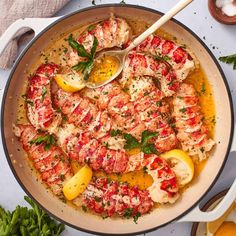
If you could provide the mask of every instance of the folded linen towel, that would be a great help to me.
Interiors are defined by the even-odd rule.
[[[20,18],[31,17],[47,17],[51,16],[61,9],[65,4],[69,2],[69,0],[1,0],[0,3],[1,14],[0,15],[0,35],[15,21]],[[0,68],[5,69],[10,68],[16,58],[17,54],[18,44],[18,40],[30,29],[22,29],[17,33],[12,41],[8,45],[0,57]]]

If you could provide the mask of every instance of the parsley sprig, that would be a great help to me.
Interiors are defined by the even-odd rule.
[[[219,58],[220,61],[225,63],[228,64],[233,64],[233,69],[236,70],[236,54],[231,55],[225,56]]]
[[[0,235],[10,236],[19,235],[25,235],[29,236],[33,235],[38,236],[59,236],[65,228],[64,224],[58,224],[56,221],[49,217],[49,215],[40,208],[27,196],[23,198],[30,204],[32,208],[28,209],[27,207],[17,206],[13,212],[5,211],[0,205]]]
[[[141,138],[141,142],[138,141],[135,137],[130,134],[126,133],[124,133],[120,130],[111,130],[111,136],[113,137],[118,135],[122,135],[126,142],[124,146],[124,149],[130,150],[136,148],[140,148],[143,153],[148,154],[158,154],[158,152],[155,147],[154,143],[151,142],[152,138],[153,138],[159,135],[158,132],[153,132],[146,130],[142,132]]]
[[[45,144],[44,148],[45,150],[49,150],[51,146],[55,144],[56,142],[56,141],[53,135],[46,134],[46,135],[38,137],[39,138],[34,139],[29,142],[31,145],[34,144],[39,145],[43,143]]]
[[[78,62],[78,64],[72,67],[74,70],[78,71],[82,71],[82,72],[84,76],[84,80],[88,80],[89,76],[94,64],[94,57],[97,49],[98,43],[98,41],[96,37],[94,35],[94,39],[92,47],[90,53],[86,51],[86,50],[82,44],[80,44],[75,40],[74,39],[72,34],[69,35],[68,41],[69,45],[75,50],[77,51],[78,56],[88,59],[86,61],[82,61]]]

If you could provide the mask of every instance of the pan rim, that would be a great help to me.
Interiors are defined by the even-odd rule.
[[[146,7],[129,4],[103,4],[96,6],[87,7],[73,12],[65,15],[61,17],[54,22],[50,24],[44,29],[34,38],[32,39],[19,56],[14,64],[7,81],[2,99],[1,114],[1,134],[3,147],[5,155],[7,159],[8,164],[16,179],[19,184],[26,194],[30,196],[42,209],[54,218],[59,221],[73,228],[87,233],[105,235],[133,235],[142,234],[146,233],[151,232],[165,226],[172,222],[176,221],[181,218],[195,208],[201,201],[204,197],[211,189],[214,185],[218,179],[227,161],[232,144],[234,131],[234,117],[232,97],[227,80],[223,71],[219,63],[213,54],[204,42],[190,29],[182,23],[175,19],[170,19],[172,21],[180,26],[190,33],[204,48],[215,64],[220,73],[224,83],[227,92],[228,98],[231,114],[231,125],[230,123],[231,128],[228,147],[225,153],[224,160],[216,176],[210,185],[205,192],[203,192],[201,196],[190,208],[183,212],[175,218],[161,225],[144,230],[131,233],[124,233],[120,234],[112,233],[103,233],[82,228],[72,224],[58,217],[52,213],[39,203],[26,188],[18,176],[11,161],[10,156],[8,152],[6,143],[4,129],[5,131],[4,122],[5,106],[6,98],[11,81],[15,71],[18,65],[28,50],[38,38],[42,36],[45,32],[52,28],[53,26],[67,18],[80,13],[100,8],[122,7],[138,9],[157,14],[162,15],[164,14],[159,11]]]

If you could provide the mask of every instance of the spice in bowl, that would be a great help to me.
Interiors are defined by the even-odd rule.
[[[236,1],[234,0],[216,0],[216,6],[219,8],[221,8],[222,12],[228,16],[235,16],[236,14]]]

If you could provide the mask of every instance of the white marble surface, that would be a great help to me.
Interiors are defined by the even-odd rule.
[[[212,51],[217,58],[222,55],[226,55],[236,53],[236,26],[229,26],[223,25],[215,21],[208,12],[207,4],[207,0],[195,0],[189,7],[177,15],[176,18],[196,33],[207,45]],[[2,146],[0,144],[0,194],[0,204],[7,209],[14,209],[17,204],[25,205],[23,198],[25,194],[15,179],[7,163]],[[226,165],[216,184],[204,199],[203,202],[216,193],[231,185],[235,177],[236,153],[231,152]],[[171,236],[176,235],[186,236],[190,234],[191,227],[191,223],[172,223],[167,226],[146,235],[150,236],[159,235]],[[178,1],[176,0],[147,0],[143,1],[137,0],[126,0],[125,3],[140,5],[159,10],[160,11],[165,12]],[[232,67],[224,64],[221,64],[227,78],[230,87],[234,102],[236,101],[236,71],[233,71]],[[88,0],[73,0],[56,15],[61,15],[92,5],[92,1]],[[9,70],[6,71],[0,70],[0,90],[2,93],[9,74]],[[63,235],[73,236],[82,235],[80,236],[90,235],[71,228],[67,227]],[[97,0],[94,2],[98,5],[108,3],[118,3],[121,1],[109,0]],[[236,141],[233,142],[234,150],[236,150]]]

